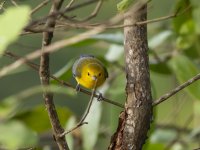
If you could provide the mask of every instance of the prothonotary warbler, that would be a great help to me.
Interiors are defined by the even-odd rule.
[[[81,87],[78,86],[80,85],[84,87],[89,89],[93,89],[98,87],[102,85],[105,81],[108,76],[108,74],[107,70],[103,64],[102,64],[100,60],[91,55],[81,55],[79,59],[77,59],[73,65],[72,69],[73,75],[75,78],[78,84],[77,85],[77,89]]]

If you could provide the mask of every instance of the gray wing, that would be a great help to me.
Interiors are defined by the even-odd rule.
[[[73,65],[72,70],[72,72],[74,77],[80,77],[81,75],[80,69],[79,71],[77,68],[80,64],[79,58],[78,61],[77,59]]]

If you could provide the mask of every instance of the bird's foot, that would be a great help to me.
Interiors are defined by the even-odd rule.
[[[81,85],[77,84],[75,90],[77,91],[75,92],[80,92],[81,87],[79,86]]]
[[[102,93],[98,92],[97,96],[98,94],[97,99],[97,101],[102,101],[103,100],[103,96]]]

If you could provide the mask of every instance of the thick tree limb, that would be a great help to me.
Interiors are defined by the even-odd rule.
[[[152,116],[152,101],[150,83],[148,56],[147,33],[147,29],[146,25],[135,25],[131,27],[124,27],[124,39],[125,55],[126,63],[125,61],[126,69],[126,76],[127,80],[126,91],[127,96],[126,101],[124,113],[123,111],[120,116],[122,116],[119,122],[118,128],[111,141],[110,150],[141,150],[144,143],[147,137],[147,133],[149,129]],[[130,24],[134,24],[135,22],[142,21],[146,20],[146,4],[140,6],[136,12],[130,11],[125,14],[124,25]]]
[[[59,135],[64,132],[64,130],[60,124],[56,110],[53,100],[53,94],[48,91],[44,89],[43,98],[44,96],[45,104],[49,117],[55,139],[56,142],[60,150],[69,150],[68,146],[66,142],[65,137],[60,137]],[[44,52],[44,48],[50,44],[53,37],[53,31],[51,32],[43,32],[42,51],[41,49],[40,65],[39,72],[41,83],[44,86],[49,85],[50,78],[49,63],[49,54],[48,52]],[[57,12],[60,8],[63,2],[63,0],[54,0],[49,14],[51,15],[52,13]],[[51,17],[47,19],[45,26],[48,27],[54,28],[55,27],[56,17]]]

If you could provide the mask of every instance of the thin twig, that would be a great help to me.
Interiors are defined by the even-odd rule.
[[[108,23],[96,24],[91,24],[81,23],[82,21],[86,21],[85,19],[80,21],[77,22],[79,23],[71,22],[64,22],[58,21],[59,25],[56,26],[56,29],[60,28],[61,29],[65,29],[67,27],[77,28],[90,29],[99,28],[99,26],[105,25],[105,29],[115,29],[127,27],[135,25],[141,25],[150,23],[154,23],[156,22],[165,20],[177,17],[185,13],[191,6],[189,6],[186,8],[181,12],[178,12],[181,10],[179,9],[174,13],[170,15],[161,17],[155,19],[143,21],[137,22],[133,24],[129,24],[125,25],[124,24],[116,25],[109,25]],[[40,33],[44,31],[52,31],[52,28],[45,28],[43,27],[39,29],[31,28],[33,29],[27,28],[26,31],[28,32],[24,32],[20,34],[23,35],[34,33]],[[97,13],[99,11],[98,9],[100,9],[100,4],[98,8],[95,12]],[[95,13],[92,15],[90,16],[95,16]],[[70,18],[65,16],[67,18],[65,19],[70,19]],[[101,2],[100,0],[99,3]],[[90,17],[89,19],[91,19]],[[63,16],[64,18],[64,15]]]
[[[71,0],[65,8],[65,9],[69,9],[75,1],[76,0]]]
[[[174,89],[167,93],[162,96],[158,99],[153,102],[153,106],[155,106],[161,103],[177,93],[182,90],[196,81],[200,79],[200,73],[198,74],[187,81]]]
[[[74,10],[85,6],[90,5],[100,0],[87,0],[89,1],[85,1],[76,5],[72,6],[68,8],[62,9],[64,10],[57,11],[51,14],[49,14],[49,15],[37,20],[35,20],[30,23],[25,28],[25,30],[31,28],[31,26],[33,26],[37,24],[45,21],[49,18],[53,17],[57,17],[61,15],[63,15],[67,12],[73,11]]]
[[[77,22],[84,22],[89,20],[97,16],[98,13],[103,3],[103,0],[99,0],[99,1],[96,6],[92,13],[87,17]]]
[[[59,79],[56,77],[52,75],[49,76],[60,84],[67,87],[71,88],[75,90],[75,86],[72,86],[71,84]],[[107,99],[109,98],[102,97],[102,101],[104,101],[113,105],[117,106],[121,108],[125,108],[124,107],[123,105],[112,100]],[[39,65],[27,60],[26,59],[25,64],[26,64],[33,69],[38,72],[39,70]],[[8,51],[7,50],[4,54],[4,56],[6,56],[12,58],[16,60],[21,59],[21,57],[17,56],[18,55],[12,53]],[[91,96],[92,94],[91,92],[82,88],[80,88],[80,92],[82,92],[83,93]],[[95,92],[94,95],[94,97],[98,98],[99,96],[99,94],[98,96]]]
[[[88,122],[84,122],[89,113],[89,112],[91,108],[95,93],[96,89],[96,87],[97,79],[94,86],[94,90],[93,88],[92,93],[90,99],[90,100],[86,109],[82,117],[81,118],[81,119],[77,125],[73,128],[64,132],[60,135],[62,137],[78,128],[83,125],[86,124],[88,124]]]
[[[32,10],[30,14],[31,15],[32,15],[36,12],[43,7],[48,4],[49,0],[44,0],[43,2],[38,5],[34,8]]]

